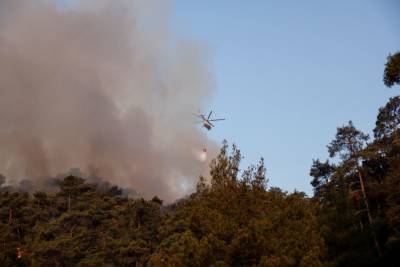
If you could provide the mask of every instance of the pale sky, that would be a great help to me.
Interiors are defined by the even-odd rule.
[[[227,121],[221,123],[210,133],[210,137],[218,142],[224,139],[237,144],[245,156],[244,166],[257,162],[260,156],[265,158],[270,185],[277,186],[289,191],[296,189],[310,194],[312,190],[308,173],[313,159],[319,158],[323,160],[327,158],[326,146],[333,138],[337,128],[351,119],[359,129],[370,132],[374,126],[378,108],[386,103],[390,96],[399,94],[400,88],[387,89],[381,81],[387,55],[400,50],[400,2],[395,0],[389,1],[358,0],[354,1],[274,1],[204,0],[200,1],[176,0],[174,4],[173,24],[176,31],[190,38],[201,41],[209,47],[211,60],[210,64],[215,76],[217,92],[209,105],[217,116],[226,117]]]

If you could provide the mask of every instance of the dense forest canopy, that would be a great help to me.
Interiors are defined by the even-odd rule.
[[[211,165],[211,184],[206,183],[204,178],[200,178],[195,193],[171,205],[163,206],[161,200],[156,197],[150,200],[128,198],[121,195],[121,191],[114,187],[107,191],[98,191],[95,185],[86,183],[84,179],[70,175],[59,182],[59,190],[55,193],[36,192],[32,196],[22,192],[2,192],[0,200],[0,225],[2,250],[0,256],[3,266],[25,265],[30,266],[227,266],[322,266],[320,256],[323,246],[318,229],[312,201],[302,193],[288,194],[276,188],[267,189],[267,183],[263,161],[243,172],[242,177],[238,177],[241,154],[234,146],[232,155],[228,155],[228,147],[225,143],[218,157]]]
[[[231,150],[225,141],[218,156],[210,165],[210,182],[200,176],[195,193],[166,206],[156,195],[151,199],[126,197],[117,186],[100,186],[75,175],[69,175],[57,181],[57,190],[53,192],[36,192],[31,194],[5,186],[6,177],[0,175],[0,266],[250,266],[281,267],[300,266],[304,267],[331,266],[400,266],[400,96],[395,96],[379,110],[372,137],[361,131],[351,122],[338,128],[334,140],[327,146],[331,160],[314,160],[310,172],[315,195],[311,198],[300,192],[287,193],[277,188],[269,187],[263,159],[257,165],[240,172],[241,152],[233,145]],[[384,72],[384,83],[388,86],[400,85],[400,53],[389,56]]]
[[[316,204],[319,229],[326,248],[325,260],[335,266],[400,266],[400,121],[400,96],[396,96],[389,99],[388,103],[379,110],[373,131],[374,135],[372,139],[366,134],[357,129],[351,121],[346,125],[338,128],[335,138],[328,146],[328,151],[333,161],[327,161],[314,160],[310,173],[313,178],[311,183],[314,188],[314,195],[313,200]],[[385,68],[383,82],[389,87],[400,84],[400,52],[388,57],[388,61]]]

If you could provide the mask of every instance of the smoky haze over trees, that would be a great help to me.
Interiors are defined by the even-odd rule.
[[[100,192],[96,186],[86,183],[84,179],[73,176],[69,176],[58,182],[58,193],[49,193],[37,192],[32,195],[25,193],[0,193],[0,242],[1,246],[0,259],[2,266],[12,266],[16,264],[24,266],[198,266],[322,266],[321,257],[323,242],[318,232],[317,221],[311,200],[301,193],[288,194],[277,188],[267,189],[267,179],[263,160],[244,171],[242,177],[238,174],[241,157],[240,151],[233,147],[232,155],[228,153],[228,146],[224,144],[217,159],[212,162],[210,167],[211,183],[206,183],[203,177],[198,180],[196,193],[169,206],[162,206],[162,202],[157,196],[149,200],[122,197],[119,188],[111,188]]]
[[[95,0],[71,1],[72,5],[62,9],[55,1],[2,0],[0,4],[0,89],[0,168],[10,183],[18,183],[21,179],[29,178],[36,188],[44,188],[43,177],[54,176],[71,168],[79,168],[86,173],[100,175],[123,187],[135,187],[143,196],[160,195],[163,199],[172,200],[185,194],[194,187],[197,175],[206,172],[208,162],[200,162],[194,153],[203,149],[206,137],[196,128],[191,114],[210,98],[213,91],[213,76],[208,72],[207,52],[202,45],[175,35],[169,28],[169,1],[117,1]],[[211,155],[216,151],[212,142],[208,142],[208,150]]]
[[[321,266],[344,267],[348,266],[393,267],[400,265],[400,104],[399,96],[390,99],[386,105],[379,109],[372,138],[358,129],[351,121],[337,129],[337,133],[327,148],[332,159],[324,161],[314,160],[310,172],[314,189],[314,197],[308,197],[302,192],[285,193],[278,188],[269,188],[263,158],[257,165],[241,170],[241,153],[234,145],[229,153],[228,144],[224,143],[217,157],[210,162],[209,181],[200,175],[194,193],[166,206],[158,196],[148,199],[123,197],[121,188],[94,178],[83,179],[77,169],[62,179],[57,179],[55,192],[13,192],[9,186],[5,185],[6,177],[0,174],[0,266],[204,266],[317,267]],[[389,57],[384,73],[384,82],[391,86],[399,84],[396,71],[387,71],[395,65],[394,57]]]

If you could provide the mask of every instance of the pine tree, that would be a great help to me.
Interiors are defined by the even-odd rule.
[[[389,55],[387,59],[387,62],[385,66],[384,75],[383,81],[386,86],[390,87],[396,84],[400,86],[400,52],[398,52],[393,55]]]

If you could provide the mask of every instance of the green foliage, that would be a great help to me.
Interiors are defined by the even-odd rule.
[[[347,125],[337,129],[335,138],[328,147],[331,158],[339,154],[340,159],[334,166],[327,161],[323,163],[318,160],[314,161],[309,174],[314,177],[311,183],[314,188],[314,202],[316,203],[320,233],[324,239],[327,248],[326,261],[334,266],[400,266],[400,258],[398,253],[400,246],[400,151],[399,133],[400,119],[399,115],[400,105],[399,97],[394,97],[379,111],[374,132],[375,139],[367,144],[368,136],[355,128],[351,122]]]
[[[368,136],[355,128],[351,121],[346,125],[337,129],[336,138],[327,146],[330,157],[340,156],[334,159],[335,164],[325,161],[314,160],[309,174],[314,178],[311,183],[314,188],[313,202],[316,204],[316,208],[319,231],[325,242],[326,251],[324,264],[335,266],[400,266],[400,192],[400,97],[396,96],[390,99],[384,107],[380,108],[374,128],[374,138],[370,143]],[[400,52],[389,57],[384,72],[384,84],[390,87],[396,84],[400,84]]]
[[[387,59],[387,62],[385,66],[384,75],[383,81],[386,86],[390,87],[396,84],[400,85],[400,52],[398,52],[393,55],[389,55]]]
[[[2,266],[196,266],[322,266],[321,257],[324,249],[322,240],[317,230],[317,219],[315,215],[313,203],[303,194],[297,192],[289,194],[275,188],[267,189],[266,170],[262,158],[257,166],[251,166],[240,175],[241,152],[233,145],[231,154],[228,153],[229,146],[225,142],[217,158],[211,164],[211,178],[210,183],[200,176],[196,192],[190,196],[167,206],[162,206],[162,202],[157,196],[149,200],[128,198],[119,195],[120,189],[114,188],[111,193],[107,190],[97,190],[95,185],[87,184],[84,179],[71,175],[58,182],[59,191],[55,193],[36,192],[32,195],[25,193],[0,193],[1,239],[0,261]],[[18,251],[22,251],[22,256],[18,258]]]
[[[374,129],[374,134],[375,138],[381,140],[388,137],[392,136],[398,132],[400,123],[400,95],[395,97],[391,98],[385,106],[379,109],[379,111],[376,122],[376,126]]]
[[[314,213],[313,204],[301,193],[287,194],[275,188],[266,189],[265,169],[263,160],[256,166],[244,171],[242,177],[238,177],[239,173],[240,151],[233,147],[232,155],[227,154],[227,145],[224,145],[218,157],[211,165],[211,181],[210,185],[205,184],[203,178],[199,182],[197,192],[188,198],[177,203],[160,229],[162,241],[156,252],[151,259],[152,266],[323,266],[320,259],[323,252],[323,243],[316,229],[317,220]],[[287,265],[278,265],[283,262]]]
[[[351,120],[347,125],[337,128],[337,132],[334,140],[328,146],[328,151],[331,158],[339,154],[342,160],[346,160],[353,156],[356,156],[358,152],[362,150],[369,138],[369,136],[356,129]]]
[[[35,192],[32,197],[26,193],[0,193],[0,226],[2,251],[0,249],[0,258],[1,266],[102,266],[130,266],[144,263],[156,246],[158,229],[161,220],[160,201],[145,201],[141,199],[130,199],[116,195],[110,196],[106,193],[102,194],[95,191],[95,186],[86,184],[82,178],[70,176],[59,182],[60,190],[56,193]],[[22,258],[17,258],[17,249],[22,249]],[[68,198],[71,202],[68,209]]]

